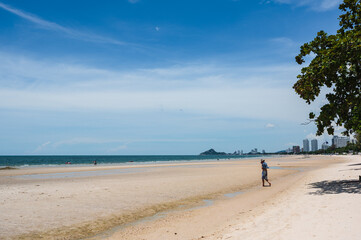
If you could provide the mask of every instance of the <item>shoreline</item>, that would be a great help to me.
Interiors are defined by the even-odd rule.
[[[124,155],[70,155],[20,155],[8,156],[4,155],[0,156],[0,161],[7,162],[12,160],[7,158],[14,158],[16,164],[8,164],[0,165],[0,169],[4,167],[13,167],[21,169],[26,168],[44,168],[51,167],[49,168],[58,167],[83,167],[92,166],[95,159],[101,166],[120,166],[152,164],[157,164],[199,162],[236,160],[260,158],[271,158],[280,155],[276,154],[268,154],[266,155],[128,155],[130,156]],[[28,162],[33,162],[35,157],[44,160],[48,157],[47,161],[56,161],[52,163],[33,164],[35,163],[24,163],[20,164],[15,158],[28,158]],[[78,158],[82,158],[82,162],[79,162]],[[116,162],[111,160],[117,158]],[[60,162],[59,157],[63,160]],[[70,165],[66,163],[70,161]],[[83,160],[87,158],[87,161]],[[121,159],[125,159],[122,162]]]
[[[207,211],[222,202],[227,201],[234,201],[247,195],[248,189],[259,188],[259,159],[243,160],[239,160],[208,162],[212,167],[205,167],[205,162],[194,164],[186,163],[175,165],[165,166],[161,168],[151,165],[147,167],[149,171],[140,173],[118,174],[110,176],[103,176],[63,179],[15,179],[6,174],[0,173],[1,186],[8,186],[7,190],[0,200],[5,204],[0,205],[4,209],[7,220],[14,224],[19,220],[14,217],[16,213],[24,215],[22,220],[23,226],[22,233],[15,234],[10,231],[3,233],[10,239],[41,239],[45,236],[50,238],[65,237],[64,239],[76,239],[104,233],[120,225],[137,221],[164,211],[171,210],[171,217],[179,212],[183,213],[185,209],[200,206],[205,199],[214,199],[213,205],[184,212],[186,213]],[[271,166],[289,167],[293,169],[273,169],[271,175],[273,180],[279,181],[289,176],[295,176],[297,172],[303,175],[297,168],[317,168],[323,160],[311,158],[273,158],[266,161],[272,162]],[[20,207],[17,203],[30,204],[38,211],[32,213],[25,207],[11,211],[4,207]],[[31,185],[33,192],[29,191],[24,194],[33,195],[29,200],[21,199],[23,194],[19,190],[23,190]],[[46,204],[50,211],[53,210],[54,216],[47,216],[41,204]],[[17,191],[14,198],[15,202],[6,201],[6,197],[12,196],[8,190]],[[239,192],[243,193],[227,199],[223,194]],[[42,217],[44,221],[29,223],[36,215]],[[49,218],[53,221],[51,226],[44,224],[45,218]],[[34,233],[34,225],[41,230]],[[82,217],[76,216],[73,213],[87,215]],[[179,209],[179,205],[185,205],[184,209]],[[127,227],[126,232],[135,227]],[[27,169],[22,174],[30,173]],[[71,189],[67,187],[76,187],[79,189]],[[41,196],[37,195],[39,187]],[[78,188],[86,184],[86,188]],[[12,172],[13,176],[20,176]],[[151,224],[158,222],[151,220]],[[68,203],[67,207],[62,205]],[[165,219],[169,218],[168,213]],[[92,169],[96,171],[100,169]]]
[[[96,164],[98,165],[90,164],[73,164],[65,165],[67,164],[55,165],[39,165],[17,166],[9,166],[13,169],[2,169],[0,172],[0,177],[3,176],[29,175],[36,174],[60,173],[73,172],[96,171],[103,170],[126,169],[134,168],[165,167],[179,166],[192,165],[203,165],[210,164],[234,162],[243,161],[251,161],[262,158],[268,159],[277,158],[282,158],[282,156],[274,155],[275,156],[261,157],[253,157],[225,159],[220,159],[190,160],[168,161],[146,162],[136,162],[114,163]]]

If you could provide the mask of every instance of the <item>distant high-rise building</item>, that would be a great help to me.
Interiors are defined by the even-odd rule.
[[[339,148],[347,146],[347,145],[350,140],[350,138],[349,137],[345,137],[333,136],[332,141],[332,145],[336,147],[334,148]]]
[[[303,152],[309,152],[309,140],[308,139],[304,139],[303,142]]]
[[[311,139],[311,151],[317,151],[318,149],[318,143],[317,139],[313,139],[312,141]]]
[[[292,151],[293,149],[293,153],[300,153],[300,146],[293,146]]]
[[[286,148],[286,153],[292,153],[293,151],[293,149],[289,148],[287,150]]]

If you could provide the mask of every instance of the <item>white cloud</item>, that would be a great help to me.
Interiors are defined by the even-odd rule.
[[[326,133],[322,134],[321,136],[317,136],[313,133],[311,133],[307,135],[306,138],[307,140],[308,138],[311,142],[311,140],[316,139],[318,141],[318,145],[321,146],[321,144],[325,143],[326,142],[330,143],[332,136],[331,136]]]
[[[265,127],[268,128],[274,128],[276,126],[274,124],[270,123],[268,123],[268,125],[267,123]]]
[[[49,141],[47,142],[46,142],[42,144],[35,149],[33,153],[37,153],[40,152],[47,146],[52,142]]]
[[[141,69],[129,71],[120,71],[95,68],[82,65],[73,65],[43,61],[37,61],[9,54],[1,53],[0,58],[0,107],[6,109],[32,109],[58,111],[103,111],[132,112],[157,111],[161,108],[167,111],[178,111],[183,108],[183,114],[218,115],[229,117],[268,119],[280,119],[300,122],[308,116],[309,108],[293,91],[289,81],[297,75],[299,68],[293,65],[249,66],[242,67],[218,64],[193,63],[163,68]]]
[[[337,7],[342,1],[343,0],[274,0],[272,1],[284,4],[289,4],[299,6],[305,6],[309,7],[313,10],[318,11],[326,11]]]
[[[333,135],[329,135],[326,130],[321,136],[318,136],[314,133],[309,133],[306,137],[306,139],[313,140],[311,139],[316,139],[318,142],[319,146],[324,143],[327,142],[330,146],[332,141],[333,136],[345,136],[341,133],[344,132],[346,129],[342,126],[336,126],[335,122],[334,124],[333,122],[332,125],[334,128],[334,133]],[[354,135],[350,135],[350,139],[354,139],[355,137]]]
[[[160,31],[160,27],[156,26],[155,29],[156,31]]]
[[[113,153],[128,149],[128,145],[136,143],[147,143],[151,142],[152,143],[157,142],[168,143],[197,142],[204,142],[215,141],[215,140],[219,141],[219,139],[204,139],[206,138],[198,139],[171,139],[167,138],[159,139],[108,139],[96,138],[83,137],[79,137],[58,141],[50,145],[53,149],[57,149],[68,146],[77,145],[115,145],[115,147],[112,147],[107,150],[108,153]],[[50,142],[47,142],[38,147],[39,150],[35,151],[38,152],[46,146],[50,144]]]
[[[80,110],[91,111],[117,111],[128,112],[151,111],[158,111],[161,107],[167,111],[176,111],[182,108],[186,113],[197,114],[202,114],[221,115],[231,117],[256,118],[261,119],[265,118],[291,120],[291,119],[299,121],[302,111],[291,111],[297,102],[288,89],[251,88],[241,89],[223,88],[219,87],[218,89],[211,88],[158,91],[128,91],[116,90],[112,91],[106,90],[93,91],[65,90],[61,91],[57,90],[36,91],[20,90],[8,90],[0,89],[0,108],[21,109],[52,110],[53,111],[76,111]],[[258,99],[257,94],[263,95]],[[290,109],[286,112],[282,109]],[[303,115],[306,116],[306,112],[303,111]],[[283,101],[283,99],[288,99],[288,101]]]
[[[320,8],[324,10],[326,10],[338,7],[342,2],[342,0],[323,0],[322,2],[321,0]]]
[[[335,123],[331,124],[334,126],[334,135],[339,136],[344,136],[342,133],[347,130],[346,129],[344,126],[336,126],[336,124]],[[351,137],[349,138],[354,139],[354,136],[352,135],[349,136]]]
[[[78,30],[62,26],[56,23],[49,21],[43,19],[39,17],[21,10],[12,7],[1,2],[0,3],[0,8],[5,10],[31,22],[42,28],[49,30],[58,32],[63,33],[67,36],[72,38],[84,41],[103,43],[119,45],[124,45],[127,43],[106,37],[90,33],[83,32]]]
[[[279,38],[274,38],[270,40],[271,42],[285,46],[290,47],[296,46],[300,45],[298,44],[291,39],[286,37],[277,37]]]

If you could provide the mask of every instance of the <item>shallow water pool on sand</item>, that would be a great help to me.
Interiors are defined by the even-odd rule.
[[[240,192],[236,192],[224,194],[225,197],[232,198],[238,195],[244,193],[242,192],[238,191]]]

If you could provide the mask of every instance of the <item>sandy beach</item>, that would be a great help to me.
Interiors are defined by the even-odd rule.
[[[1,239],[200,239],[265,239],[271,236],[276,239],[299,239],[303,238],[330,239],[330,233],[336,239],[344,235],[353,240],[361,233],[356,224],[361,220],[357,210],[361,199],[359,183],[351,180],[358,180],[361,167],[353,164],[361,163],[360,156],[288,156],[268,158],[272,187],[261,188],[259,159],[163,164],[153,164],[134,166],[105,166],[49,168],[31,168],[0,171],[0,233]]]
[[[271,199],[258,207],[251,213],[246,215],[239,221],[233,225],[226,231],[215,238],[208,238],[212,239],[295,239],[318,239],[322,240],[331,239],[360,239],[361,231],[359,225],[361,221],[361,183],[358,178],[361,173],[361,156],[346,157],[346,162],[341,163],[317,170],[311,172],[297,181],[294,185],[283,192],[277,198]]]

